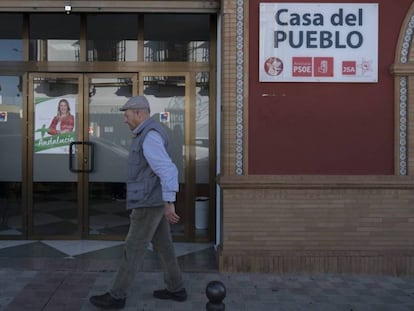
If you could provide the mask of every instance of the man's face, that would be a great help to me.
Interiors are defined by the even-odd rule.
[[[138,110],[133,110],[129,109],[124,112],[124,122],[128,125],[131,130],[133,130],[142,122],[141,119],[142,119],[141,116],[142,112]]]

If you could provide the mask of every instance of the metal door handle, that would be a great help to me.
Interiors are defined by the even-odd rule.
[[[82,170],[77,169],[73,167],[73,161],[74,163],[73,156],[74,158],[73,147],[76,145],[80,145],[83,143],[79,141],[74,141],[76,142],[71,142],[69,146],[69,169],[70,171],[75,173],[80,172],[82,172]]]
[[[89,168],[83,171],[89,173],[93,171],[94,169],[94,144],[91,142],[84,142],[85,145],[88,145],[89,148],[89,161],[87,161],[88,159],[85,159],[85,162],[89,162]]]
[[[74,173],[83,172],[89,173],[93,171],[94,169],[94,144],[90,142],[74,141],[76,142],[71,142],[69,146],[69,170]],[[84,164],[87,164],[89,162],[89,166],[88,169],[80,169],[74,168],[73,164],[74,162],[74,156],[73,149],[75,145],[88,145],[89,149],[89,155],[90,161],[88,161],[89,160],[85,158],[84,160]]]

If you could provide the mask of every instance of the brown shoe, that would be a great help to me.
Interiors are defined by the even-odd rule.
[[[124,308],[126,300],[126,298],[122,299],[118,299],[114,298],[109,294],[111,293],[106,293],[102,295],[91,296],[89,300],[94,306],[104,309],[120,309]]]
[[[153,292],[153,296],[156,298],[161,299],[168,299],[177,301],[182,302],[186,300],[187,298],[187,293],[185,289],[184,288],[179,291],[175,292],[171,292],[166,289],[160,290],[156,290]]]

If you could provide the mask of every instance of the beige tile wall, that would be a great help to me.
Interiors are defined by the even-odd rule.
[[[410,177],[378,176],[366,177],[299,177],[245,176],[243,177],[222,177],[221,182],[223,189],[223,242],[219,257],[220,269],[226,271],[293,272],[299,271],[318,272],[386,273],[395,274],[414,274],[414,179]]]

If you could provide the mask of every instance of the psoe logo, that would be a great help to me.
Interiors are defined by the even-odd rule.
[[[292,76],[295,77],[312,77],[313,68],[312,59],[311,57],[293,57],[292,60]]]
[[[276,57],[271,57],[267,59],[264,64],[264,69],[267,74],[271,76],[276,76],[280,75],[283,71],[284,66],[283,61]]]
[[[342,75],[346,75],[350,76],[352,75],[356,75],[357,71],[357,66],[356,61],[343,61],[342,64]]]

